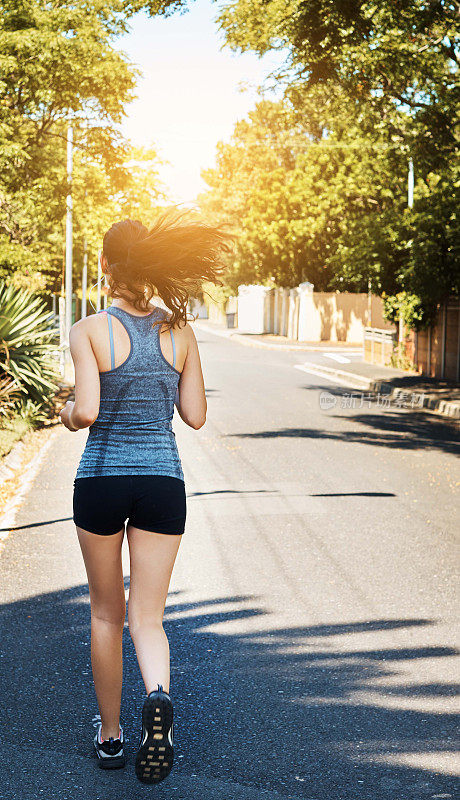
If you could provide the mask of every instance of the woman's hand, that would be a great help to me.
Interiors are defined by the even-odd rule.
[[[79,430],[79,429],[71,426],[70,419],[70,415],[75,405],[74,401],[68,400],[59,414],[59,417],[61,421],[69,431],[75,432]]]

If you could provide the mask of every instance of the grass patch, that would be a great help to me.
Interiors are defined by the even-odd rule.
[[[28,420],[18,417],[3,423],[0,429],[0,458],[8,454],[15,443],[21,439],[31,428]]]
[[[32,431],[39,430],[60,424],[59,413],[62,408],[68,399],[74,399],[74,388],[71,384],[64,382],[60,382],[58,391],[52,399],[50,406],[44,414],[37,414],[35,405],[27,406],[19,413],[7,419],[0,417],[0,459],[8,454],[16,442],[20,440],[27,434]]]

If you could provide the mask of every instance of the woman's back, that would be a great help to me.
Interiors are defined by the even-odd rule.
[[[145,474],[167,475],[184,480],[182,468],[171,421],[174,413],[174,403],[181,373],[175,366],[175,337],[171,330],[171,341],[173,348],[173,365],[166,359],[161,349],[160,338],[161,323],[152,327],[152,323],[169,318],[168,312],[157,305],[148,315],[139,316],[112,305],[104,312],[98,312],[107,320],[107,333],[110,343],[111,366],[109,370],[99,371],[100,387],[100,400],[98,416],[89,428],[88,439],[77,470],[75,478],[105,475]],[[114,317],[118,320],[129,339],[126,356],[122,362],[114,344],[123,340],[119,333],[114,337]]]

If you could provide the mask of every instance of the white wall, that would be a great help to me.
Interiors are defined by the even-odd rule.
[[[240,285],[238,288],[238,331],[246,333],[252,333],[259,334],[265,332],[265,322],[266,318],[265,309],[265,298],[270,289],[261,285],[254,284],[250,285]]]

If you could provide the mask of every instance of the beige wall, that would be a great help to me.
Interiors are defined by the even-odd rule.
[[[226,313],[237,313],[237,296],[230,296],[226,302],[217,302],[205,294],[203,310],[207,312],[207,316],[210,321],[216,324],[226,325],[227,321]],[[205,317],[205,312],[199,315]]]
[[[371,295],[371,304],[367,293],[301,291],[298,287],[293,289],[277,288],[271,289],[255,286],[247,288],[241,286],[241,295],[237,302],[241,307],[241,322],[247,325],[249,316],[253,322],[253,331],[279,334],[295,340],[314,342],[327,341],[352,343],[362,345],[364,338],[364,328],[370,326],[385,330],[394,330],[394,326],[386,321],[383,316],[383,302],[379,296]],[[231,298],[226,309],[221,305],[205,299],[210,321],[226,325],[225,311],[236,311],[235,298]]]
[[[206,305],[208,310],[208,317],[211,322],[219,324],[225,324],[226,320],[225,312],[221,305],[216,303],[212,301],[206,301]]]
[[[300,341],[342,341],[362,344],[364,336],[364,327],[370,326],[392,331],[395,327],[383,318],[383,303],[380,297],[372,295],[370,305],[368,293],[303,292],[301,298],[296,290],[279,289],[272,290],[267,301],[271,310],[265,315],[272,323],[266,332],[273,332],[295,339],[300,335]]]
[[[370,326],[385,329],[392,329],[394,326],[387,323],[383,317],[383,304],[380,298],[372,296],[370,305],[367,293],[328,293],[314,292],[306,296],[307,319],[305,340],[319,341],[324,340],[363,343],[364,327]]]

